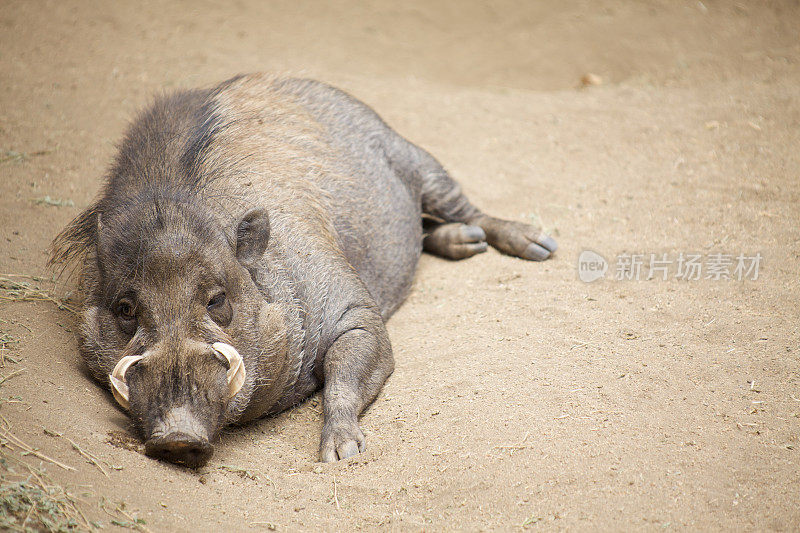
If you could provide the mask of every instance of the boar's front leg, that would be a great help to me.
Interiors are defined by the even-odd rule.
[[[340,333],[326,353],[323,366],[324,377],[323,400],[324,424],[321,437],[320,458],[321,462],[332,462],[353,456],[365,449],[365,438],[358,425],[358,416],[374,400],[388,376],[392,373],[394,365],[391,347],[383,320],[377,310],[361,307],[349,309],[340,319],[336,331]]]

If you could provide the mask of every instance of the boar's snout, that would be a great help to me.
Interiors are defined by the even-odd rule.
[[[152,432],[145,442],[145,450],[147,455],[160,459],[194,468],[202,466],[208,461],[213,452],[213,447],[210,442],[208,428],[204,426],[191,410],[185,406],[169,409],[169,411],[156,424]]]
[[[185,341],[175,347],[158,346],[139,356],[126,356],[121,359],[109,377],[115,397],[123,406],[129,409],[145,440],[146,455],[194,468],[203,466],[213,453],[212,443],[225,420],[226,410],[245,382],[246,372],[241,355],[231,344],[216,342],[210,345],[200,342]]]
[[[191,468],[196,468],[205,465],[213,453],[213,447],[207,439],[179,431],[175,431],[169,434],[146,440],[145,447],[147,455],[174,463],[185,465]]]

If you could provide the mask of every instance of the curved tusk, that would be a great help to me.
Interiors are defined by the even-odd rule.
[[[212,349],[224,356],[227,360],[229,364],[229,368],[227,372],[228,390],[228,398],[231,398],[237,394],[244,384],[246,376],[246,372],[241,355],[232,345],[220,342],[216,342],[212,344]]]
[[[129,389],[125,379],[125,375],[129,367],[136,362],[142,359],[145,356],[125,356],[119,360],[109,377],[110,382],[113,395],[116,401],[126,410],[130,408],[129,395]]]

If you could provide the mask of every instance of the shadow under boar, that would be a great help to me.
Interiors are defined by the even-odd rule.
[[[320,82],[256,74],[236,77],[210,89],[186,90],[157,98],[129,127],[97,199],[53,241],[51,264],[79,261],[85,298],[80,329],[80,351],[94,378],[111,386],[115,398],[129,413],[144,438],[147,454],[196,468],[207,461],[220,428],[284,410],[323,388],[324,419],[319,456],[325,463],[350,457],[365,449],[358,418],[394,369],[392,352],[384,322],[406,297],[422,249],[450,259],[467,258],[492,246],[504,253],[532,260],[545,260],[557,245],[536,227],[486,216],[469,202],[453,179],[430,154],[399,136],[370,108],[341,91]]]

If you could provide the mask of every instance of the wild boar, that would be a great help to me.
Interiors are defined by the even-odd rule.
[[[422,249],[450,259],[462,259],[494,247],[507,254],[531,260],[544,260],[556,250],[556,242],[535,227],[482,214],[462,193],[460,187],[431,155],[394,132],[372,109],[342,91],[316,81],[254,74],[235,77],[209,89],[185,90],[159,97],[129,126],[98,198],[63,230],[52,243],[51,264],[78,261],[85,296],[79,338],[81,355],[92,375],[109,388],[141,432],[149,455],[194,467],[206,463],[221,427],[286,410],[322,387],[324,415],[319,457],[324,463],[348,458],[364,450],[365,442],[357,420],[393,370],[393,354],[384,323],[407,296]]]

